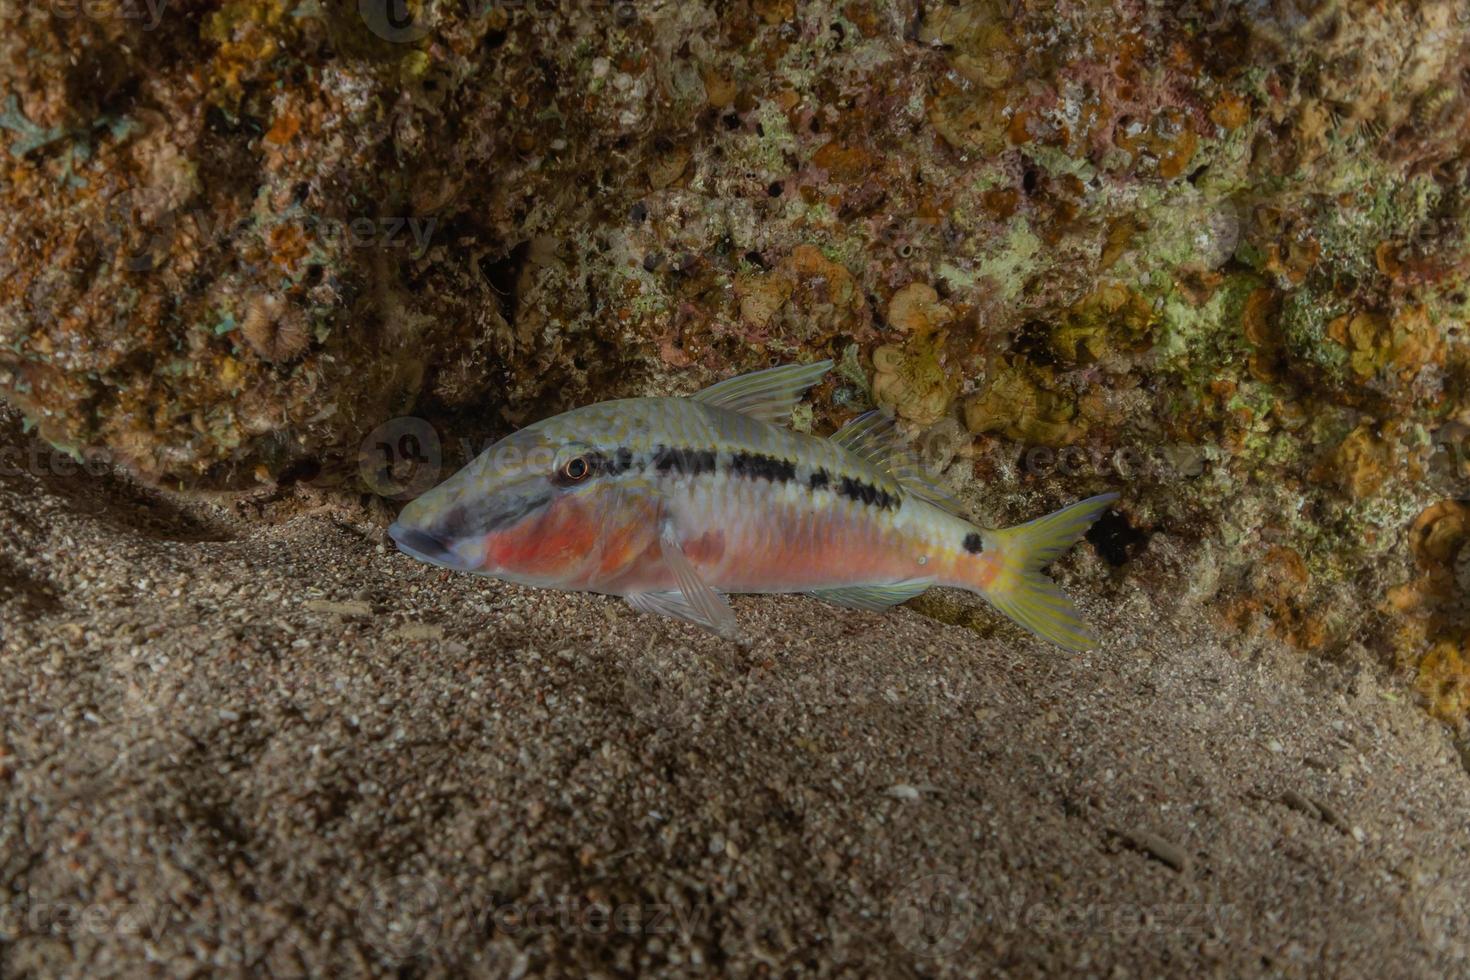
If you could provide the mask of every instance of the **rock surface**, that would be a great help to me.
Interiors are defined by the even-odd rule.
[[[910,972],[1311,968],[1382,974],[1467,970],[1465,741],[1470,705],[1470,5],[1363,0],[734,0],[730,2],[145,0],[5,5],[0,14],[0,395],[25,417],[0,416],[0,792],[0,963],[7,973],[87,972],[150,958],[295,971],[770,966]],[[893,410],[928,468],[991,525],[1012,524],[1105,489],[1124,495],[1064,571],[1111,641],[1094,657],[1065,659],[1018,636],[970,601],[936,594],[882,619],[780,598],[737,603],[757,643],[740,651],[608,602],[438,576],[380,547],[392,500],[405,499],[516,425],[601,397],[679,392],[770,362],[823,358],[839,365],[795,419],[819,433],[876,404]],[[599,902],[625,911],[609,934],[584,918]]]
[[[10,159],[0,190],[0,390],[59,448],[102,448],[153,481],[236,489],[286,480],[361,490],[355,456],[367,433],[408,412],[464,437],[453,456],[534,418],[599,398],[680,389],[774,361],[834,356],[843,368],[813,403],[821,427],[875,404],[890,407],[956,482],[1043,493],[1048,507],[1104,489],[1127,488],[1116,553],[1125,560],[1157,533],[1198,540],[1230,624],[1332,656],[1363,643],[1384,663],[1410,669],[1435,714],[1456,725],[1470,715],[1469,579],[1450,574],[1470,546],[1441,526],[1436,550],[1410,553],[1410,530],[1467,494],[1470,364],[1465,337],[1470,261],[1470,10],[1462,0],[1251,0],[1247,2],[815,0],[448,3],[143,0],[112,5],[11,5],[0,40],[1,124]]]
[[[989,636],[904,608],[885,616],[834,610],[804,597],[737,597],[734,608],[754,641],[746,650],[600,597],[534,591],[436,571],[387,550],[371,514],[304,491],[193,503],[105,474],[79,476],[7,418],[0,437],[0,972],[7,976],[112,975],[154,964],[173,976],[241,969],[284,975],[510,975],[654,970],[885,975],[1253,973],[1438,976],[1470,969],[1470,778],[1447,733],[1363,662],[1310,659],[1268,637],[1224,636],[1157,543],[1120,579],[1087,547],[1063,564],[1061,575],[1106,640],[1089,656],[1058,656],[961,597],[932,599],[930,613],[987,625]]]

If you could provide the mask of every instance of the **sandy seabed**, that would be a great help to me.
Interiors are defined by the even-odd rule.
[[[1106,641],[1091,655],[1065,656],[1004,626],[987,636],[901,608],[885,616],[837,610],[805,597],[736,597],[733,606],[754,642],[744,649],[605,598],[534,591],[431,569],[392,552],[373,513],[346,505],[191,501],[30,461],[0,475],[0,975],[195,975],[222,970],[265,974],[536,975],[651,973],[966,975],[1332,974],[1392,977],[1470,975],[1470,774],[1447,733],[1369,664],[1324,662],[1255,638],[1222,635],[1216,617],[1079,554],[1061,572]],[[18,423],[6,416],[0,443],[25,450]]]

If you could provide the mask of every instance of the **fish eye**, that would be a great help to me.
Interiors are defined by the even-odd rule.
[[[567,481],[578,482],[586,478],[590,471],[590,467],[585,457],[577,456],[567,461],[562,467],[561,474]]]

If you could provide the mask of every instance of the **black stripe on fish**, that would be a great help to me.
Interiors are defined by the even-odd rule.
[[[976,532],[972,532],[967,534],[963,541],[963,546],[965,551],[972,554],[980,554],[983,550],[983,542],[980,534]]]
[[[794,480],[796,475],[796,464],[792,461],[773,456],[741,451],[733,454],[730,465],[732,475],[756,479],[764,479],[774,483]]]
[[[830,485],[830,476],[826,470],[820,468],[812,472],[809,481],[809,485],[811,490],[825,489]]]
[[[685,475],[696,476],[706,473],[712,472],[716,469],[717,455],[714,450],[700,450],[660,446],[655,451],[652,463],[660,473],[674,472]]]
[[[615,450],[607,452],[588,452],[581,457],[588,463],[590,477],[605,476],[617,476],[632,468],[635,460],[631,449],[623,446]],[[572,483],[581,482],[588,477],[584,476]]]
[[[883,509],[897,509],[900,503],[900,498],[879,487],[851,477],[842,477],[838,486],[837,493],[861,503]]]
[[[439,539],[449,541],[468,536],[481,535],[517,524],[524,518],[547,505],[552,497],[552,493],[535,495],[504,497],[480,496],[451,508],[428,531]]]

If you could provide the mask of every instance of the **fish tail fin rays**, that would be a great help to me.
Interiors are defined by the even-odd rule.
[[[993,532],[1000,571],[982,593],[991,604],[1018,624],[1046,640],[1068,651],[1077,652],[1095,648],[1096,638],[1068,597],[1041,570],[1073,545],[1118,497],[1117,493],[1107,493],[1084,500],[1049,515],[1016,527]]]
[[[1039,572],[1017,574],[1008,585],[991,589],[984,593],[986,599],[997,609],[1019,625],[1045,640],[1070,652],[1082,652],[1096,647],[1096,638],[1071,601],[1058,587]]]

